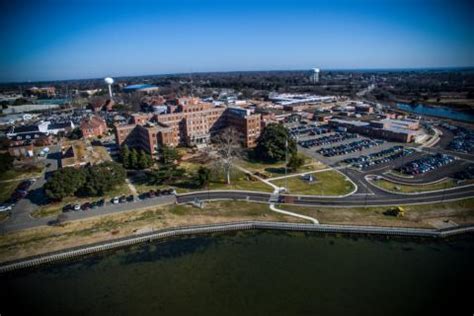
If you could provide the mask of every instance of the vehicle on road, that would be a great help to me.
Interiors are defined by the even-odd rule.
[[[4,205],[0,205],[0,212],[4,212],[11,211],[13,206],[14,205],[8,204],[2,204]]]
[[[115,196],[117,197],[115,197],[110,201],[114,204],[118,204],[119,202],[119,197]]]

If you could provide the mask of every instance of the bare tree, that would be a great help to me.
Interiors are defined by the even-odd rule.
[[[230,179],[231,170],[235,159],[239,157],[241,153],[242,148],[239,139],[239,132],[234,128],[230,127],[225,129],[216,137],[215,141],[218,154],[223,167],[226,179],[226,183],[230,184],[231,180]]]
[[[125,105],[131,109],[133,111],[140,111],[142,103],[143,95],[138,92],[134,92],[132,93],[126,93],[122,94],[122,98]]]

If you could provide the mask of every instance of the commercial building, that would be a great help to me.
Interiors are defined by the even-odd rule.
[[[135,85],[130,85],[123,88],[122,91],[127,93],[138,92],[145,93],[149,93],[154,92],[159,90],[159,87],[157,86],[152,85],[148,84],[133,84]]]
[[[415,120],[397,120],[385,119],[377,121],[365,122],[354,120],[331,119],[329,122],[330,126],[335,127],[345,127],[348,132],[357,133],[372,137],[380,138],[392,141],[408,143],[410,142],[414,142],[418,134],[419,122]]]
[[[116,141],[119,146],[126,144],[131,147],[141,148],[151,154],[156,153],[160,146],[176,146],[180,144],[188,146],[204,146],[209,143],[212,137],[227,127],[234,127],[239,133],[242,144],[246,147],[254,147],[259,136],[261,127],[260,114],[253,114],[250,110],[237,107],[217,107],[210,103],[204,102],[197,98],[180,98],[169,103],[167,114],[159,114],[145,113],[132,115],[131,124],[116,125]]]
[[[56,95],[56,91],[55,87],[34,87],[27,89],[26,92],[28,95],[32,95],[44,97],[52,97]]]

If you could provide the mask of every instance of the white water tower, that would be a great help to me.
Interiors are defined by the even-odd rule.
[[[313,68],[312,71],[310,78],[310,81],[314,84],[319,82],[319,77],[320,69],[318,68]]]
[[[113,78],[109,77],[106,77],[104,80],[105,82],[108,86],[109,96],[112,101],[112,90],[111,86],[114,82]]]

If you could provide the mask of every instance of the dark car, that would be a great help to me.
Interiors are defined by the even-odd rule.
[[[91,203],[87,202],[85,203],[81,206],[81,209],[85,211],[86,210],[91,208]]]
[[[130,195],[125,199],[129,202],[133,202],[134,200],[134,195]]]
[[[105,201],[106,200],[102,199],[100,200],[99,200],[96,202],[97,206],[101,207],[104,206],[105,202]]]
[[[74,209],[74,206],[72,204],[68,204],[66,205],[62,208],[63,212],[68,212]]]
[[[21,190],[25,191],[31,186],[33,182],[30,180],[26,180],[22,182],[18,185],[17,190]]]
[[[125,203],[127,200],[126,196],[124,195],[120,197],[119,200],[120,203]]]

